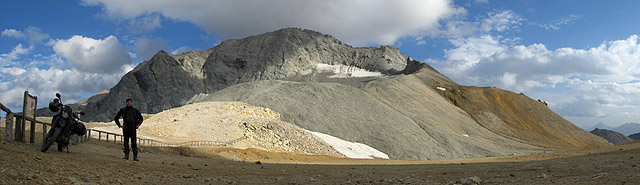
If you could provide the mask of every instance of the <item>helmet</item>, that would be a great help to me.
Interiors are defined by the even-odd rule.
[[[57,112],[59,110],[60,104],[59,100],[57,99],[58,98],[51,100],[49,104],[49,107],[50,111],[55,112]]]

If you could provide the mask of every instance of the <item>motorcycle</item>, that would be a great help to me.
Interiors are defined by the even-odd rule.
[[[85,125],[78,121],[80,115],[86,115],[82,111],[74,113],[71,107],[63,104],[59,93],[56,93],[56,98],[52,100],[49,104],[49,108],[52,112],[56,112],[56,114],[53,118],[51,124],[51,128],[48,132],[46,136],[43,140],[43,143],[40,149],[41,152],[46,152],[55,141],[58,145],[57,146],[58,151],[62,151],[65,147],[69,153],[68,148],[70,138],[74,134],[82,136],[86,133]]]

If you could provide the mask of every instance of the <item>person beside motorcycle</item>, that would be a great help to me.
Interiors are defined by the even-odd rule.
[[[137,153],[138,154],[136,139],[136,131],[143,122],[143,118],[141,114],[138,109],[134,108],[133,105],[132,99],[126,99],[126,107],[120,109],[114,119],[117,126],[123,129],[124,141],[124,152],[125,156],[122,158],[128,161],[129,157],[129,139],[131,139],[131,148],[133,152],[134,157],[134,161],[138,161]],[[122,116],[123,120],[122,126],[119,121],[119,120]]]

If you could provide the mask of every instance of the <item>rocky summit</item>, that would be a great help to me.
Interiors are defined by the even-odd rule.
[[[187,100],[200,93],[211,93],[239,83],[263,80],[282,80],[306,74],[320,64],[352,66],[371,71],[386,73],[401,71],[406,67],[406,57],[398,49],[387,46],[375,47],[353,47],[342,42],[331,36],[310,30],[294,28],[289,28],[241,39],[226,40],[219,45],[208,50],[188,52],[178,55],[171,55],[164,51],[160,51],[148,61],[142,63],[133,70],[123,76],[120,82],[112,88],[108,94],[98,100],[88,102],[83,110],[89,114],[82,120],[91,121],[108,121],[128,97],[135,100],[135,104],[143,113],[156,113],[167,109],[184,105]]]
[[[347,141],[365,144],[387,154],[392,159],[404,159],[423,160],[501,156],[542,152],[547,150],[596,148],[600,146],[610,145],[607,141],[583,130],[556,114],[543,104],[524,95],[492,87],[472,87],[459,85],[430,66],[406,56],[397,49],[389,46],[371,47],[354,47],[344,43],[331,36],[313,31],[295,28],[288,28],[241,39],[228,40],[211,49],[171,55],[164,51],[160,51],[148,61],[142,63],[122,77],[121,81],[106,93],[88,99],[83,109],[88,115],[82,119],[89,121],[109,121],[123,105],[126,98],[133,98],[135,106],[145,113],[157,113],[164,110],[200,102],[236,101],[271,109],[281,114],[281,119],[305,130],[328,134]]]

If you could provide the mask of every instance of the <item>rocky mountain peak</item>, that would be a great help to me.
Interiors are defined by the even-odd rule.
[[[184,105],[190,98],[201,93],[211,93],[239,83],[249,82],[261,80],[286,80],[298,76],[308,74],[308,71],[316,69],[320,64],[349,66],[375,72],[387,73],[403,71],[407,65],[406,56],[397,49],[390,46],[370,47],[356,47],[346,44],[332,36],[311,30],[296,28],[286,28],[241,39],[230,39],[208,50],[187,52],[173,56],[162,49],[148,61],[139,64],[136,68],[125,75],[118,84],[111,89],[109,93],[99,100],[90,102],[86,105],[85,110],[88,114],[84,120],[107,121],[115,113],[122,104],[113,102],[122,102],[128,98],[132,98],[143,113],[155,113],[171,108]]]

